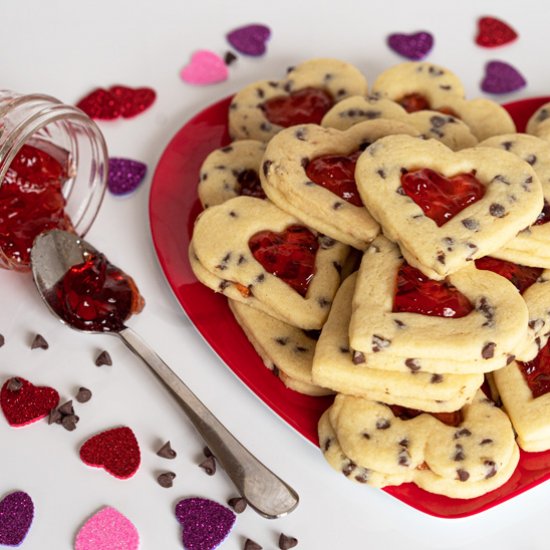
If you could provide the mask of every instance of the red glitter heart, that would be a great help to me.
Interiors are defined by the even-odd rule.
[[[89,116],[94,119],[112,120],[121,116],[125,118],[130,118],[139,114],[144,111],[152,105],[156,98],[156,93],[153,89],[144,87],[140,88],[132,88],[121,85],[115,85],[108,89],[98,88],[93,91],[77,103],[77,107],[84,111]]]
[[[46,386],[40,387],[35,386],[30,382],[20,377],[15,377],[7,380],[2,387],[0,391],[0,405],[5,416],[8,422],[11,426],[18,427],[32,423],[41,419],[48,415],[50,411],[58,405],[59,401],[59,393],[54,389]]]
[[[119,427],[102,432],[93,436],[84,443],[80,449],[80,457],[83,462],[90,466],[103,468],[110,474],[120,479],[127,479],[134,475],[138,469],[140,464],[140,449],[136,438],[132,430],[127,427]]]
[[[475,41],[479,46],[490,48],[500,46],[511,42],[517,38],[517,33],[507,23],[493,17],[481,17],[478,22],[478,32]]]

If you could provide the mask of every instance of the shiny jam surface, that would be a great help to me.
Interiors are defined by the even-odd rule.
[[[534,398],[536,398],[550,392],[550,340],[540,351],[536,357],[531,361],[523,363],[517,362],[526,382],[529,387]]]
[[[51,308],[64,320],[70,325],[83,330],[90,330],[102,332],[114,332],[122,330],[125,322],[132,314],[139,313],[143,308],[144,302],[132,278],[110,263],[102,253],[89,255],[85,262],[74,266],[66,273],[46,295],[46,299]]]
[[[30,145],[24,145],[15,156],[0,186],[0,267],[25,271],[29,269],[31,248],[35,237],[44,231],[55,228],[72,231],[72,224],[64,209],[66,203],[62,193],[62,185],[68,178],[67,169],[51,155],[40,149]]]
[[[461,410],[450,412],[428,413],[446,425],[457,427],[463,422],[463,414]],[[388,405],[394,415],[402,420],[409,420],[419,415],[424,413],[424,411],[408,408],[396,405]]]
[[[473,174],[463,173],[448,178],[431,169],[423,168],[405,172],[401,177],[401,184],[404,192],[416,202],[427,216],[436,222],[439,228],[468,206],[482,198],[485,193],[485,187]]]
[[[311,87],[307,87],[290,93],[288,96],[281,96],[275,97],[264,102],[261,107],[264,112],[266,117],[271,123],[284,127],[308,123],[320,124],[323,117],[334,104],[334,100],[330,94],[326,91],[318,88]]]
[[[478,269],[488,270],[496,273],[506,278],[519,290],[521,294],[537,281],[542,273],[543,269],[541,268],[525,266],[488,256],[475,260],[475,264]]]
[[[423,110],[429,110],[431,107],[429,102],[426,97],[419,93],[411,93],[404,96],[395,102],[399,104],[409,113],[415,112]]]
[[[237,181],[239,185],[239,195],[249,196],[264,199],[266,196],[261,185],[261,182],[257,170],[247,169],[241,171],[237,176]]]
[[[315,258],[319,246],[318,239],[308,228],[298,225],[291,225],[280,233],[269,231],[261,231],[252,236],[249,241],[249,247],[254,257],[264,268],[268,272],[280,278],[302,296],[305,297],[309,284],[315,273]]]
[[[542,225],[548,223],[550,220],[550,205],[545,199],[544,202],[543,208],[533,225]]]
[[[469,300],[456,287],[445,281],[433,281],[417,269],[404,262],[398,271],[396,282],[396,290],[394,295],[393,312],[402,312],[417,313],[425,315],[453,318],[460,318],[466,316],[472,311],[473,307]]]
[[[309,179],[318,185],[323,187],[350,203],[356,206],[364,206],[358,192],[354,176],[357,160],[362,151],[360,150],[348,155],[324,155],[313,159],[308,162],[305,171]]]

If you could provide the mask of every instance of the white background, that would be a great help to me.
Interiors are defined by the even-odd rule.
[[[329,468],[318,449],[300,437],[246,389],[204,343],[174,299],[157,264],[150,237],[147,206],[151,178],[159,157],[174,133],[196,112],[255,80],[282,77],[286,67],[316,56],[338,57],[356,64],[372,82],[380,71],[402,60],[384,44],[388,33],[427,30],[435,35],[435,46],[428,60],[448,67],[463,79],[469,98],[481,95],[479,86],[487,60],[499,59],[517,66],[528,81],[528,87],[499,101],[550,94],[548,6],[543,0],[521,2],[363,1],[280,2],[191,0],[122,1],[22,0],[2,3],[0,42],[0,87],[23,92],[44,92],[72,104],[96,87],[117,84],[153,87],[159,95],[153,107],[134,119],[100,123],[112,155],[133,158],[148,163],[149,175],[137,193],[122,200],[108,195],[88,239],[134,277],[147,300],[147,309],[130,323],[152,345],[243,443],[300,492],[301,504],[295,512],[281,520],[263,520],[250,509],[241,514],[223,549],[238,550],[248,536],[267,549],[275,549],[280,531],[299,538],[299,548],[310,550],[339,549],[529,549],[548,548],[550,532],[546,509],[550,491],[548,483],[480,515],[460,520],[438,520],[409,508],[383,492],[350,483]],[[71,398],[81,384],[94,391],[91,402],[76,407],[81,420],[73,433],[43,422],[14,430],[0,417],[0,496],[17,489],[27,491],[35,502],[36,516],[23,549],[60,550],[70,549],[81,523],[102,506],[113,505],[136,524],[145,550],[181,549],[180,528],[173,515],[174,503],[186,496],[204,496],[223,503],[236,493],[222,471],[209,478],[197,467],[203,445],[174,402],[137,359],[112,337],[80,334],[63,327],[43,308],[28,276],[4,271],[0,273],[0,330],[7,342],[0,350],[0,380],[16,375],[57,388],[63,400]],[[273,28],[266,56],[255,58],[239,57],[225,83],[196,88],[181,81],[178,75],[194,50],[209,49],[223,56],[228,47],[224,35],[237,26],[261,22]],[[143,465],[134,477],[123,482],[79,462],[78,449],[87,436],[121,424],[131,426],[140,441]],[[476,20],[482,15],[496,15],[514,25],[520,36],[516,43],[494,50],[484,50],[474,43]],[[178,453],[176,461],[161,460],[154,452],[168,438]],[[173,489],[163,489],[154,481],[164,468],[177,472]],[[93,359],[101,349],[109,349],[115,365],[96,369]],[[50,343],[49,351],[29,350],[34,333],[41,332]]]

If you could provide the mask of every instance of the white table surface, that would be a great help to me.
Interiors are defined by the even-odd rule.
[[[88,239],[134,277],[147,301],[147,309],[130,323],[164,358],[252,452],[297,489],[302,499],[297,511],[279,520],[265,520],[249,509],[240,515],[223,549],[238,550],[248,536],[267,549],[275,549],[280,532],[298,537],[299,547],[309,550],[340,549],[538,549],[547,548],[550,529],[546,511],[550,488],[549,482],[480,515],[458,520],[440,520],[413,510],[379,490],[347,482],[327,465],[318,449],[298,435],[263,404],[223,364],[200,337],[172,295],[156,261],[147,218],[149,189],[156,163],[171,137],[194,113],[255,80],[282,77],[286,67],[312,57],[331,56],[348,60],[364,71],[371,83],[380,71],[402,60],[384,44],[388,33],[428,30],[435,35],[435,47],[427,60],[449,67],[463,79],[469,98],[481,95],[479,86],[486,60],[499,59],[513,64],[526,76],[528,87],[499,101],[550,94],[548,10],[547,2],[443,2],[439,1],[355,2],[350,0],[298,2],[155,0],[93,0],[21,0],[2,3],[0,42],[0,87],[26,92],[44,92],[72,104],[96,87],[117,84],[153,87],[159,95],[153,107],[134,119],[100,123],[112,155],[133,158],[148,163],[148,178],[136,193],[122,200],[108,194]],[[35,292],[29,276],[0,271],[0,330],[7,342],[0,350],[0,379],[18,375],[57,388],[63,400],[71,398],[80,385],[92,389],[93,399],[76,407],[81,420],[73,433],[44,421],[16,430],[0,418],[0,496],[17,489],[27,491],[35,501],[36,515],[23,549],[62,550],[71,548],[80,524],[104,505],[114,506],[136,524],[144,550],[182,548],[180,528],[173,515],[174,503],[186,496],[202,496],[222,502],[236,494],[223,471],[208,477],[196,466],[202,455],[202,443],[174,401],[132,354],[113,337],[84,335],[65,328],[46,311]],[[224,34],[237,26],[261,22],[273,28],[267,54],[258,58],[239,56],[226,83],[196,88],[181,81],[178,73],[196,49],[209,49],[223,56],[228,48]],[[90,434],[118,425],[128,425],[135,431],[142,449],[142,465],[134,477],[123,482],[80,462],[78,448]],[[513,44],[492,51],[474,45],[476,21],[482,15],[497,15],[515,27],[521,37]],[[175,462],[159,458],[154,452],[168,438],[179,454]],[[154,478],[165,468],[177,473],[173,488],[162,489]],[[96,369],[93,359],[102,348],[110,351],[115,365]],[[30,341],[38,331],[50,342],[50,350],[30,350]]]

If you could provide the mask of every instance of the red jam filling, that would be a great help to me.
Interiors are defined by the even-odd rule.
[[[545,199],[544,202],[543,208],[533,225],[542,225],[548,223],[550,220],[550,205]]]
[[[305,298],[309,284],[315,273],[315,259],[319,245],[317,236],[304,226],[294,225],[287,227],[281,234],[270,231],[261,231],[252,236],[249,241],[249,247],[256,260],[264,267],[266,271],[280,278]]]
[[[287,127],[299,124],[312,123],[319,124],[326,113],[331,109],[334,104],[334,100],[330,94],[324,90],[312,87],[307,87],[291,93],[287,96],[281,96],[275,97],[264,102],[261,107],[264,112],[267,119],[272,123],[283,127]]]
[[[469,300],[455,287],[446,281],[433,281],[417,269],[403,262],[398,272],[392,312],[407,312],[433,316],[459,318],[466,316],[472,311],[473,307]]]
[[[83,330],[90,330],[102,332],[116,332],[124,329],[124,323],[132,314],[139,313],[143,308],[144,302],[132,278],[110,263],[102,253],[89,255],[85,262],[72,267],[56,284],[46,296],[47,302],[56,313],[70,325]]]
[[[536,398],[550,392],[550,340],[540,351],[536,357],[531,361],[523,363],[517,362],[526,382],[529,387],[534,398]]]
[[[265,193],[261,185],[261,182],[257,171],[251,169],[247,169],[241,171],[237,176],[237,181],[239,185],[239,195],[249,196],[257,198],[265,199],[266,197]]]
[[[68,179],[67,168],[45,151],[29,145],[24,145],[15,156],[0,186],[0,267],[28,271],[30,262],[30,253],[35,237],[44,231],[55,228],[72,231],[71,221],[64,212],[65,202],[62,192],[62,185]]]
[[[521,294],[537,281],[542,273],[543,269],[541,268],[525,266],[487,256],[475,260],[475,264],[478,269],[488,270],[498,274],[509,280],[518,289]]]
[[[399,104],[409,113],[425,110],[435,110],[443,114],[451,115],[456,118],[459,118],[455,112],[449,107],[442,107],[438,109],[432,109],[431,105],[426,97],[419,93],[412,93],[404,96],[400,99],[396,101]]]
[[[455,427],[459,426],[463,421],[463,414],[461,410],[450,412],[428,413],[444,424]],[[397,405],[389,405],[394,415],[402,420],[409,420],[419,415],[424,413],[424,411],[408,408]]]
[[[308,162],[305,171],[309,179],[318,185],[322,186],[346,201],[356,206],[364,206],[358,192],[354,176],[357,160],[362,151],[360,150],[348,155],[325,155],[315,158]]]
[[[448,178],[430,169],[424,168],[405,172],[401,177],[401,184],[404,192],[420,206],[426,216],[434,220],[439,227],[443,225],[464,209],[484,196],[485,192],[485,187],[473,174],[463,173]]]

